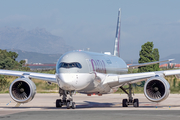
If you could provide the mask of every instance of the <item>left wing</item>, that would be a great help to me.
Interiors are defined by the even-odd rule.
[[[48,74],[42,73],[28,72],[18,71],[8,70],[4,70],[0,69],[0,75],[4,75],[15,76],[21,77],[22,76],[29,76],[27,77],[32,78],[44,80],[50,82],[57,83],[56,79],[56,75],[54,74]]]

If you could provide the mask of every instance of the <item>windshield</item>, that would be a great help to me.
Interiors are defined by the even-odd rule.
[[[81,64],[77,62],[70,63],[66,63],[62,62],[59,64],[59,68],[71,68],[75,67],[78,68],[82,68]]]

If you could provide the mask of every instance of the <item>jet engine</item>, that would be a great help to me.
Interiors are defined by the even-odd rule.
[[[147,80],[144,87],[144,93],[147,99],[148,99],[153,102],[159,102],[164,100],[169,96],[170,90],[170,86],[167,80],[162,77],[158,77],[160,76],[157,77],[153,77]]]
[[[9,90],[10,95],[13,100],[19,103],[26,103],[32,100],[34,97],[36,93],[36,87],[34,83],[34,82],[27,78],[19,78],[15,80],[11,83]]]

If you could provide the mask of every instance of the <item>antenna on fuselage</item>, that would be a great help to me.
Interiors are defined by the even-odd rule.
[[[115,43],[114,52],[114,56],[116,56],[120,57],[119,47],[120,49],[119,45],[120,39],[120,33],[121,19],[121,8],[119,8],[118,15],[117,25],[115,39]]]

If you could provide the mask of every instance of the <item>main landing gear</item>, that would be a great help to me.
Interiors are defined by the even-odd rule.
[[[128,105],[133,105],[135,107],[139,107],[139,100],[137,99],[133,99],[132,94],[132,86],[133,85],[129,84],[129,88],[126,88],[129,89],[129,94],[126,90],[126,89],[125,89],[121,86],[120,88],[127,94],[129,99],[123,99],[122,102],[122,107],[128,107]]]
[[[56,108],[59,108],[63,106],[64,105],[66,105],[68,110],[69,109],[71,108],[74,109],[76,108],[76,106],[75,102],[73,102],[73,97],[72,96],[74,92],[75,91],[70,91],[70,92],[63,90],[59,88],[59,93],[61,98],[62,95],[62,99],[57,99],[56,102]],[[67,95],[69,94],[70,95],[69,99],[67,99]]]

